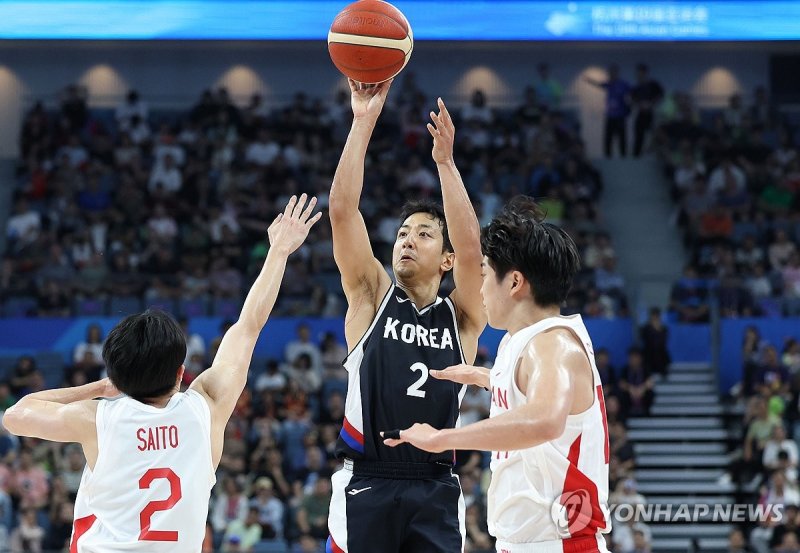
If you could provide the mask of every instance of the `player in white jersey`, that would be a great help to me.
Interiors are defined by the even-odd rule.
[[[11,433],[54,441],[81,443],[87,462],[77,497],[70,553],[198,553],[204,537],[209,498],[222,452],[224,429],[245,386],[252,354],[258,337],[276,300],[288,256],[301,245],[320,214],[312,215],[315,198],[307,204],[305,194],[298,200],[294,196],[268,229],[270,248],[264,265],[247,296],[238,321],[226,332],[211,367],[196,378],[185,393],[179,392],[186,349],[185,335],[176,321],[163,312],[151,310],[124,318],[108,335],[102,352],[110,378],[73,388],[47,390],[30,394],[4,413],[3,423]],[[118,396],[112,401],[93,401]]]
[[[565,231],[542,221],[544,216],[530,197],[513,200],[482,232],[481,240],[484,257],[482,294],[490,325],[507,331],[492,369],[460,365],[430,373],[434,377],[491,388],[492,397],[490,418],[462,428],[438,430],[420,423],[400,432],[400,439],[386,439],[387,446],[409,443],[429,452],[451,449],[486,450],[492,452],[492,479],[488,494],[489,532],[496,537],[498,553],[607,552],[603,535],[611,527],[607,508],[609,447],[603,394],[591,341],[580,316],[562,317],[559,311],[581,262],[574,243]]]

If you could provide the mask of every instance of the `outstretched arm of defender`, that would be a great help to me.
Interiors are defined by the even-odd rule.
[[[282,214],[278,215],[269,228],[270,249],[263,267],[246,297],[239,319],[225,334],[220,345],[212,366],[195,379],[191,387],[208,398],[212,411],[221,420],[227,421],[246,384],[252,354],[259,335],[275,303],[284,273],[287,260],[290,254],[299,248],[306,238],[310,229],[319,219],[321,214],[311,215],[317,200],[313,197],[306,207],[306,193],[299,200],[293,195]]]
[[[351,102],[354,116],[350,132],[334,176],[329,198],[329,215],[332,227],[334,258],[340,271],[344,290],[352,305],[355,296],[366,288],[376,296],[378,287],[382,278],[388,282],[389,278],[373,254],[366,225],[358,207],[363,186],[365,157],[369,141],[388,94],[391,80],[370,88],[349,79],[351,94]]]
[[[430,112],[432,123],[426,125],[434,141],[432,156],[437,165],[442,188],[443,204],[451,243],[455,252],[454,278],[456,287],[451,296],[458,310],[460,330],[476,337],[483,331],[486,324],[486,317],[483,307],[480,290],[482,284],[481,269],[482,256],[480,241],[480,227],[476,214],[454,161],[453,150],[455,130],[451,117],[442,99],[438,98],[439,113]],[[470,350],[465,352],[469,361],[474,359],[478,347],[475,339],[464,345]]]
[[[384,439],[385,444],[393,447],[406,442],[426,451],[437,452],[456,449],[495,451],[509,451],[529,448],[557,438],[563,433],[573,402],[573,371],[585,369],[586,357],[574,349],[564,340],[554,340],[540,334],[532,340],[522,357],[518,370],[527,382],[526,404],[501,415],[460,428],[437,430],[426,424],[417,424],[400,432],[400,439]]]
[[[429,373],[432,377],[442,380],[448,380],[459,384],[480,386],[488,389],[490,386],[490,370],[484,367],[475,366],[463,364],[453,366],[440,370],[430,370]]]

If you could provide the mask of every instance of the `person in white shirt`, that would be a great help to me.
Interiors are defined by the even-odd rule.
[[[180,170],[171,154],[166,154],[164,158],[164,163],[155,165],[151,173],[148,184],[148,188],[151,193],[159,189],[167,193],[172,194],[178,192],[182,186],[182,175]]]
[[[259,166],[266,166],[271,165],[281,152],[280,146],[271,137],[268,131],[262,129],[258,135],[258,140],[250,144],[247,149],[245,155],[245,160]]]
[[[487,496],[489,532],[497,538],[497,553],[607,553],[604,535],[612,529],[607,503],[610,454],[604,397],[590,337],[579,315],[563,318],[559,312],[580,266],[580,257],[573,239],[562,229],[544,222],[544,214],[530,197],[515,197],[481,233],[483,285],[480,290],[490,326],[506,330],[493,369],[462,364],[428,372],[431,377],[488,388],[492,394],[490,418],[467,426],[440,430],[419,423],[402,430],[384,429],[384,443],[392,448],[410,444],[425,451],[468,450],[492,451],[492,479]]]
[[[309,326],[304,323],[297,326],[297,339],[288,343],[285,348],[285,359],[290,364],[294,364],[295,360],[302,354],[307,354],[311,361],[311,368],[318,374],[322,374],[322,364],[321,353],[319,347],[311,341],[311,332]]]
[[[38,237],[41,227],[41,217],[39,213],[29,208],[27,200],[21,197],[16,203],[14,215],[10,216],[7,221],[6,228],[6,236],[13,242],[21,246],[34,242]]]
[[[788,456],[788,463],[792,473],[790,480],[797,481],[798,451],[798,447],[794,440],[788,439],[783,424],[776,424],[773,428],[771,437],[765,445],[762,458],[764,467],[770,470],[776,470],[780,468],[779,455],[780,451],[785,451]]]
[[[745,190],[746,184],[746,177],[744,171],[734,164],[730,158],[726,157],[721,162],[711,173],[708,180],[709,188],[712,194],[718,194],[726,187],[726,183],[730,181],[734,182],[737,193]]]
[[[73,361],[77,363],[81,362],[84,358],[86,351],[91,352],[97,360],[102,359],[103,339],[101,328],[96,324],[92,324],[87,329],[87,333],[86,340],[78,344],[75,349],[73,355]]]
[[[118,126],[121,131],[128,131],[131,127],[133,117],[136,116],[143,120],[147,119],[149,110],[147,104],[139,98],[139,93],[135,90],[130,90],[127,95],[125,101],[118,105],[115,111],[115,116]]]
[[[212,366],[196,378],[185,393],[180,392],[186,352],[186,336],[175,320],[161,310],[150,310],[124,318],[107,336],[103,351],[109,378],[76,387],[40,391],[27,395],[3,413],[3,425],[10,433],[58,442],[76,442],[82,446],[87,462],[75,504],[75,518],[70,550],[75,553],[94,553],[116,551],[158,553],[198,553],[204,537],[211,489],[216,480],[215,471],[221,460],[225,427],[246,384],[253,351],[258,338],[275,303],[289,255],[299,247],[322,214],[312,215],[316,203],[303,194],[299,200],[294,196],[268,229],[270,248],[263,267],[246,298],[238,321],[231,326],[222,340]]]

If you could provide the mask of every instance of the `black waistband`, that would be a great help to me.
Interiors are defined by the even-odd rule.
[[[439,478],[452,475],[452,466],[448,464],[432,463],[378,462],[354,460],[347,458],[344,463],[346,468],[352,471],[354,475],[359,476],[395,479],[408,479],[413,480]]]

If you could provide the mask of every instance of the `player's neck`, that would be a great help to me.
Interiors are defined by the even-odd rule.
[[[398,280],[396,285],[404,291],[418,309],[421,309],[433,303],[437,298],[440,282],[417,282],[409,283]]]
[[[533,325],[545,319],[553,317],[560,316],[560,307],[557,305],[545,307],[541,307],[537,305],[532,301],[526,301],[518,304],[513,307],[509,315],[506,327],[509,334],[513,335],[517,332],[525,328]]]

